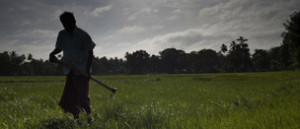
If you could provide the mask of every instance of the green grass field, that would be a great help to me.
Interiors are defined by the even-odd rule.
[[[158,129],[162,128],[173,129],[248,129],[268,129],[272,128],[285,129],[300,129],[300,72],[268,72],[266,73],[246,73],[224,74],[203,74],[181,75],[152,75],[130,76],[99,76],[95,77],[110,85],[118,89],[117,93],[111,98],[109,96],[111,92],[91,81],[90,93],[92,112],[91,116],[95,119],[92,124],[88,125],[86,121],[86,117],[82,112],[78,123],[75,122],[71,114],[65,114],[58,105],[64,85],[65,77],[59,77],[39,76],[33,77],[29,76],[25,77],[0,77],[0,128],[3,129],[9,128],[13,129],[22,128],[38,128],[42,129],[47,128],[51,129],[60,128],[78,128],[113,129],[117,128],[134,129]]]

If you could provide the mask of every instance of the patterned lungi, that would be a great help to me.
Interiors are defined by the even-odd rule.
[[[77,115],[82,111],[88,114],[92,113],[91,112],[90,106],[89,89],[89,78],[85,77],[81,75],[75,75],[73,71],[66,75],[66,81],[64,89],[63,94],[59,103],[59,105],[63,108],[65,112],[69,112],[73,114],[73,115]]]

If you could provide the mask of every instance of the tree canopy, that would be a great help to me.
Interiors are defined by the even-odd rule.
[[[285,30],[282,34],[283,40],[282,49],[281,51],[282,55],[288,57],[285,59],[287,59],[284,63],[286,64],[284,65],[289,65],[293,68],[298,69],[300,68],[300,12],[294,12],[294,13],[290,15],[290,18],[287,22],[283,24],[285,28]]]

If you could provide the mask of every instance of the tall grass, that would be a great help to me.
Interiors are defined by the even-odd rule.
[[[91,82],[90,92],[92,113],[89,117],[82,112],[78,121],[73,120],[72,115],[64,113],[57,104],[61,96],[64,84],[64,77],[0,77],[0,128],[41,128],[56,129],[67,128],[71,129],[90,128],[100,129],[115,128],[138,129],[193,129],[197,129],[201,128],[206,129],[235,128],[281,128],[296,129],[300,128],[300,72],[285,72],[253,73],[217,74],[166,75],[119,76],[99,76],[98,78],[108,84],[118,89],[117,93],[110,99],[110,92],[99,86],[95,83]],[[88,117],[93,119],[92,125],[87,122]]]

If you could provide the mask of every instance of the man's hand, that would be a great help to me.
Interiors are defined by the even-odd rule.
[[[58,63],[58,60],[55,55],[51,54],[49,56],[49,61],[53,63]]]
[[[57,49],[55,49],[50,53],[49,57],[49,61],[54,63],[58,63],[58,60],[55,55],[61,52],[63,50]]]

